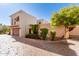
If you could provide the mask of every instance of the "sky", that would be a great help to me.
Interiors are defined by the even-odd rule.
[[[52,13],[59,11],[61,8],[70,6],[72,4],[64,3],[15,3],[17,4],[14,3],[10,4],[12,3],[8,3],[6,4],[0,3],[0,22],[1,24],[10,25],[11,21],[10,15],[20,10],[23,10],[29,14],[34,16],[38,18],[36,19],[43,19],[47,21],[51,21],[50,20]]]

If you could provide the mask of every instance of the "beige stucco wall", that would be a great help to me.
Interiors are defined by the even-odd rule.
[[[36,17],[34,17],[24,12],[20,12],[16,14],[14,14],[11,18],[14,20],[18,15],[20,19],[19,21],[19,25],[20,29],[19,33],[20,37],[24,37],[26,33],[27,35],[28,33],[30,23],[31,24],[36,24],[37,22]]]
[[[64,26],[57,26],[56,28],[55,26],[56,37],[62,37],[64,35],[65,31],[63,30],[65,30]],[[50,24],[40,24],[40,28],[47,28],[49,30],[48,33],[48,37],[50,37],[50,34],[51,28]]]
[[[21,17],[19,18],[21,18],[20,22],[21,32],[21,36],[26,36],[24,35],[29,33],[29,28],[30,26],[28,25],[32,24],[36,24],[37,22],[36,18],[30,15],[23,13],[21,13]]]
[[[65,30],[64,26],[59,26],[55,28],[56,33],[56,37],[62,37],[64,35],[65,31],[63,30]]]
[[[14,21],[17,16],[21,16],[21,14],[19,13],[9,16],[11,17],[11,23],[13,23],[14,26]],[[11,36],[12,34],[12,27],[11,29]],[[20,23],[19,23],[18,24],[20,28]],[[19,21],[20,22],[20,19]],[[11,25],[12,25],[13,24],[11,24]],[[20,31],[19,32],[20,34]]]
[[[59,37],[63,36],[65,32],[65,30],[64,26],[58,26],[58,28],[57,26],[55,30],[56,32],[56,36]],[[69,34],[75,36],[79,36],[79,26],[76,26],[72,31],[71,30]]]
[[[77,27],[73,29],[70,33],[70,35],[79,35],[79,26],[75,26]]]

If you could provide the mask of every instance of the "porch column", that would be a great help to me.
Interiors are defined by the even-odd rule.
[[[11,32],[10,30],[10,35],[14,35],[13,34],[12,28],[10,28]]]

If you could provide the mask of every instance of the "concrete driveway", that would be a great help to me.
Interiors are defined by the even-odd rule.
[[[61,41],[56,41],[52,42],[54,41],[49,41],[37,40],[25,38],[21,38],[8,35],[0,35],[0,55],[3,56],[60,56],[58,55],[63,56],[75,56],[79,55],[79,41],[69,40],[63,41],[65,40]]]

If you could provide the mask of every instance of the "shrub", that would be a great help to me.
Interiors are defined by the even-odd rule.
[[[31,38],[32,35],[30,34],[26,34],[25,37],[27,38]]]
[[[24,37],[29,38],[36,39],[40,39],[39,35],[35,34],[26,34],[26,36]]]
[[[47,28],[43,28],[39,30],[41,30],[41,31],[40,35],[42,39],[44,39],[45,40],[47,36],[48,32],[48,29]]]
[[[50,35],[51,40],[54,40],[56,35],[56,32],[52,32],[51,30]]]
[[[10,28],[4,26],[3,29],[3,33],[6,34],[4,33],[10,32]]]
[[[10,32],[10,28],[8,26],[4,25],[0,25],[0,34],[5,34]]]
[[[31,27],[29,30],[29,34],[26,34],[25,38],[26,37],[27,38],[38,39],[40,38],[38,34],[39,27],[38,24],[33,24],[35,25],[30,25]]]
[[[32,26],[31,31],[32,29],[33,34],[38,34],[38,25],[36,24],[34,25],[30,25]]]
[[[35,34],[32,34],[31,38],[34,39],[40,39],[39,35]]]

